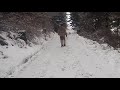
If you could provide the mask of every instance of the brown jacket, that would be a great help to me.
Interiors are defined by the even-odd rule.
[[[58,31],[58,35],[61,36],[65,36],[66,35],[67,37],[67,33],[65,28],[63,27],[59,27]]]

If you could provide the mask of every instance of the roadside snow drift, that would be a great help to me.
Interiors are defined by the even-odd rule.
[[[2,41],[7,43],[7,45],[0,45],[0,78],[2,78],[6,77],[10,75],[14,72],[16,68],[23,64],[27,62],[28,61],[24,61],[27,59],[33,56],[34,54],[38,52],[47,41],[43,40],[45,39],[41,37],[42,38],[37,38],[36,36],[35,41],[36,39],[39,44],[37,45],[35,45],[31,43],[31,44],[29,47],[25,42],[25,41],[19,38],[17,40],[13,39],[19,35],[17,33],[9,32],[11,34],[8,34],[8,32],[2,32],[1,34],[0,32],[0,37],[3,38]],[[11,36],[8,36],[9,35]]]

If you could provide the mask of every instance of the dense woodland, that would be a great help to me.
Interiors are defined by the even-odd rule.
[[[45,36],[43,37],[49,36],[51,32],[57,32],[57,28],[62,24],[66,24],[66,17],[65,12],[0,12],[0,33],[4,32],[3,31],[8,33],[8,37],[11,38],[13,38],[10,34],[11,31],[17,33],[21,33],[22,31],[22,36],[20,37],[15,37],[14,39],[20,38],[24,40],[28,45],[30,41],[36,44],[38,42],[34,42],[34,38],[36,37],[40,37]],[[100,43],[106,43],[110,46],[115,48],[116,49],[120,47],[120,25],[120,12],[71,12],[71,18],[72,22],[71,25],[72,25],[74,30],[77,30],[77,33],[81,36],[85,36],[83,37],[87,38],[91,39]],[[0,36],[0,44],[2,45],[6,45],[8,44],[4,42],[4,38]]]
[[[77,30],[78,34],[87,38],[91,39],[100,43],[106,43],[110,46],[114,47],[116,49],[120,47],[120,42],[119,44],[120,38],[120,12],[71,12],[72,19],[73,23],[72,21],[72,25],[74,28],[74,30]]]
[[[5,32],[9,33],[8,34],[8,37],[12,39],[16,39],[18,38],[23,39],[28,45],[30,41],[31,42],[35,44],[36,44],[38,43],[34,41],[35,36],[36,37],[45,37],[45,38],[47,41],[46,37],[51,35],[49,34],[52,32],[54,32],[54,27],[58,25],[56,24],[60,24],[58,23],[52,23],[58,20],[54,19],[56,16],[59,17],[64,17],[62,16],[63,14],[59,12],[54,13],[56,12],[0,12],[0,33]],[[4,40],[4,38],[0,36],[0,44],[3,45],[7,45],[7,44]],[[20,35],[15,37],[14,35],[14,38],[11,34],[11,32],[18,33],[16,34],[21,34],[21,37]]]

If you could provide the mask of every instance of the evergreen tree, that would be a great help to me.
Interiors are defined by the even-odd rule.
[[[57,32],[59,25],[60,27],[63,23],[64,25],[65,23],[66,27],[63,28],[66,28],[67,26],[66,21],[65,14],[65,12],[61,12],[56,16],[52,17],[52,21],[53,23],[55,32]]]

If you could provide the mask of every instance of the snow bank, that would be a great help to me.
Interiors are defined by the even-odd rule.
[[[76,31],[71,29],[67,29],[67,34],[75,34],[76,32]]]
[[[8,44],[8,46],[1,46],[0,44],[0,78],[7,77],[7,76],[12,74],[16,68],[18,66],[24,63],[25,58],[32,57],[32,55],[38,51],[43,45],[44,44],[48,42],[42,38],[38,39],[40,38],[36,38],[37,42],[39,41],[39,44],[37,45],[31,44],[31,46],[26,45],[24,41],[25,40],[20,39],[16,40],[13,38],[17,37],[17,34],[12,32],[9,32],[11,33],[9,38],[8,36],[8,33],[6,32],[2,32],[0,35],[3,37]],[[52,34],[51,36],[53,36]]]
[[[93,61],[90,62],[94,62],[90,65],[89,64],[87,69],[86,67],[86,71],[88,69],[89,71],[87,72],[90,72],[90,66],[93,66],[99,69],[98,71],[94,71],[95,78],[96,77],[120,77],[120,54],[118,50],[114,50],[112,46],[111,48],[108,44],[100,44],[95,41],[94,41],[84,38],[81,37],[80,41],[81,40],[83,44],[83,48],[85,48],[85,50],[88,54],[89,55],[89,59]],[[88,65],[86,63],[88,62],[85,62],[86,66]],[[96,70],[95,68],[91,70],[91,71],[95,69]]]

